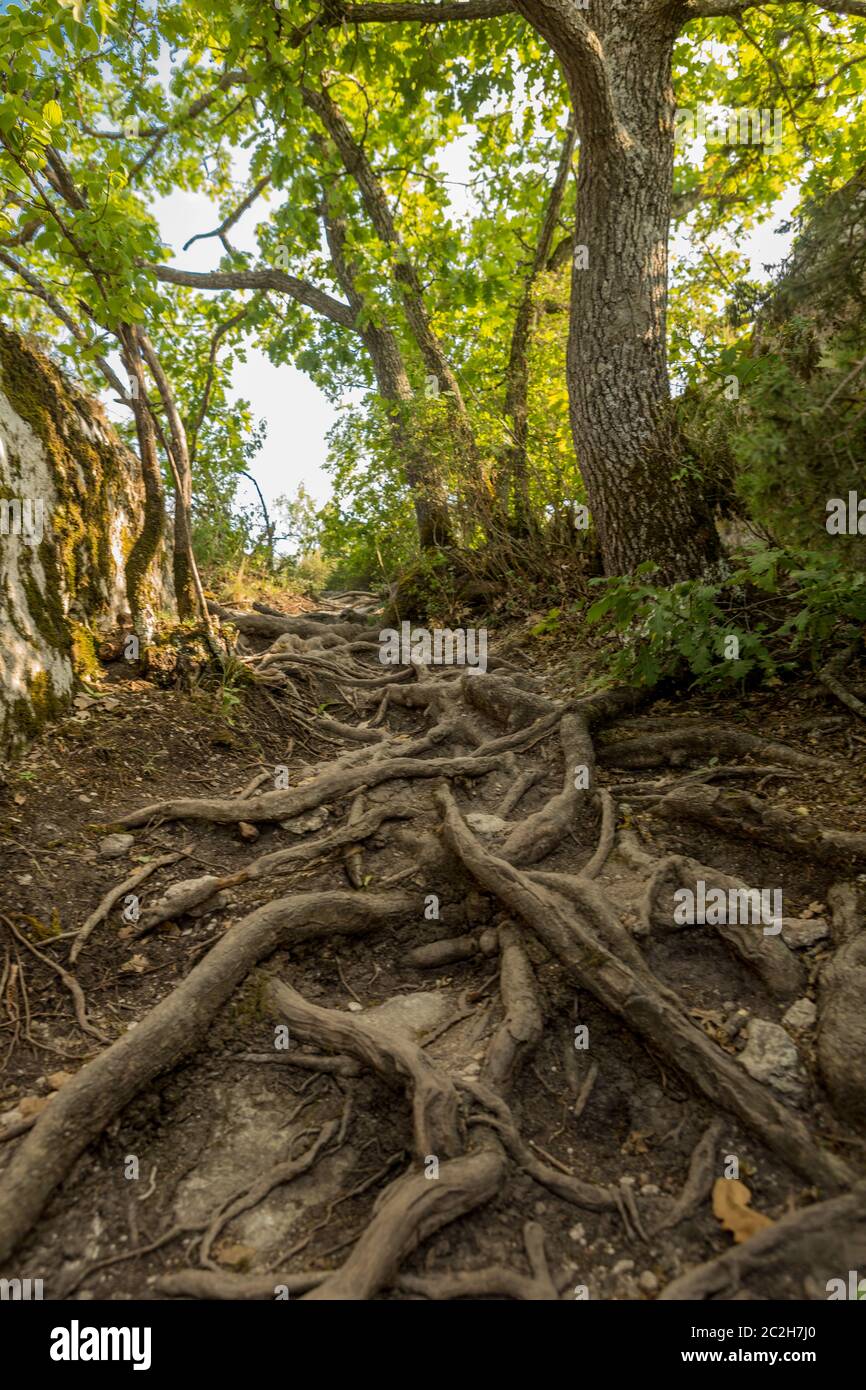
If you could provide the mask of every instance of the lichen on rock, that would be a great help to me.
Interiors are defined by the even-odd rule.
[[[132,540],[142,527],[143,493],[134,456],[111,427],[100,405],[75,387],[33,342],[0,325],[0,680],[0,752],[33,733],[67,706],[77,679],[97,674],[96,652],[100,631],[112,626],[127,606],[125,564]],[[173,607],[163,546],[146,582],[147,611],[140,616],[149,637],[154,613]]]

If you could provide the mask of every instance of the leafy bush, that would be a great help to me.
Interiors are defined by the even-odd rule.
[[[763,549],[743,560],[742,566],[714,583],[703,580],[688,581],[660,587],[650,582],[656,567],[646,563],[630,578],[589,581],[605,587],[602,596],[588,609],[586,620],[620,636],[620,644],[605,660],[606,673],[620,680],[652,687],[662,681],[691,675],[697,687],[722,687],[750,680],[774,682],[807,662],[817,668],[837,649],[846,625],[866,622],[866,573],[845,571],[837,558],[818,553]]]

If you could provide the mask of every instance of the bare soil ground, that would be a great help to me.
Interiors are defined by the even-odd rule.
[[[7,770],[0,806],[5,867],[0,896],[0,1277],[41,1277],[51,1298],[826,1298],[826,1280],[866,1266],[866,1014],[864,727],[812,681],[729,701],[699,697],[641,705],[628,693],[582,696],[578,667],[514,629],[494,645],[487,673],[380,665],[374,617],[354,598],[296,616],[250,613],[240,619],[240,649],[256,681],[221,707],[210,690],[159,689],[117,661],[96,690]],[[673,892],[696,881],[783,890],[784,929],[675,924]],[[126,889],[94,925],[87,920],[117,885]]]

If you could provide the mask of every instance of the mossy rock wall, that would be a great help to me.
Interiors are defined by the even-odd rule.
[[[95,640],[127,611],[125,562],[142,522],[144,498],[137,461],[110,426],[100,405],[78,390],[34,343],[0,325],[0,754],[39,729],[46,719],[59,715],[71,699],[77,678],[95,673]],[[150,576],[143,638],[160,611],[172,611],[168,548],[164,545]]]

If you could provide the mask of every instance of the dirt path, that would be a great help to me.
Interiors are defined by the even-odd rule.
[[[862,760],[854,716],[812,709],[778,731],[696,702],[686,710],[644,709],[630,692],[569,696],[521,657],[492,650],[487,671],[382,665],[370,608],[358,597],[305,615],[234,614],[256,687],[232,729],[190,698],[126,679],[44,740],[10,774],[1,814],[11,863],[0,921],[0,1050],[7,1058],[0,1119],[0,1275],[44,1278],[47,1297],[480,1298],[826,1297],[826,1280],[866,1265],[864,1021],[866,833],[857,828]],[[781,909],[757,922],[690,925],[680,921],[683,889],[702,902],[715,891],[743,910],[743,890],[782,891]]]

